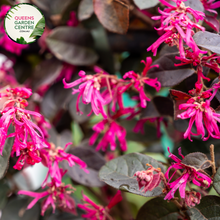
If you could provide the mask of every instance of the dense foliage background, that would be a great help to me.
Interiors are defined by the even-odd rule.
[[[59,220],[76,220],[87,219],[83,217],[84,211],[76,205],[82,203],[82,192],[97,204],[107,206],[115,194],[120,190],[123,200],[113,207],[109,215],[88,217],[88,219],[120,219],[124,220],[133,219],[141,220],[148,219],[202,219],[219,219],[220,200],[219,196],[220,188],[219,182],[220,169],[220,138],[211,137],[207,140],[202,140],[200,134],[192,137],[192,141],[183,136],[189,125],[189,119],[183,120],[175,116],[180,113],[179,109],[180,93],[176,94],[175,91],[187,93],[195,88],[195,84],[198,80],[196,65],[192,63],[182,66],[174,66],[182,62],[175,57],[180,56],[179,49],[168,42],[160,44],[156,57],[151,51],[146,50],[160,37],[164,34],[164,30],[155,30],[161,26],[160,20],[154,20],[150,17],[160,15],[158,8],[163,11],[165,7],[162,0],[64,0],[32,0],[26,1],[39,7],[45,16],[46,26],[44,33],[36,42],[27,46],[15,44],[10,41],[2,40],[5,36],[4,30],[0,27],[0,80],[1,92],[5,93],[5,86],[30,88],[33,94],[27,99],[29,104],[25,109],[41,113],[45,118],[32,119],[44,132],[44,136],[47,143],[52,142],[63,149],[67,143],[73,142],[65,151],[76,156],[87,164],[88,174],[77,165],[71,166],[64,160],[58,165],[68,172],[62,178],[63,183],[70,184],[76,189],[71,195],[75,202],[77,214],[58,206],[54,214],[49,207],[42,216],[40,201],[33,208],[25,210],[32,198],[22,195],[17,195],[18,190],[42,192],[41,184],[44,180],[47,173],[47,168],[41,164],[36,162],[35,166],[25,163],[21,170],[15,168],[19,157],[10,157],[13,143],[13,137],[8,138],[4,145],[3,154],[0,158],[0,207],[2,220]],[[126,90],[121,96],[125,112],[121,111],[120,98],[118,98],[115,112],[111,111],[109,106],[104,108],[111,120],[117,122],[118,127],[112,126],[111,133],[105,134],[111,129],[106,121],[101,127],[94,126],[103,121],[103,113],[88,115],[94,107],[89,104],[85,105],[71,89],[64,88],[63,78],[68,84],[80,78],[78,74],[82,69],[88,76],[103,72],[120,81],[126,73],[132,70],[136,73],[142,73],[145,65],[141,60],[148,62],[145,57],[151,57],[154,65],[158,64],[160,68],[154,67],[148,71],[147,76],[151,79],[157,79],[161,86],[144,84],[144,88],[148,98],[146,106],[140,102],[139,90],[135,89]],[[176,200],[181,197],[177,191],[171,202],[164,201],[164,188],[162,184],[148,192],[140,191],[137,179],[133,176],[135,172],[147,169],[149,164],[165,173],[173,160],[169,156],[168,147],[173,154],[177,155],[180,146],[183,154],[188,156],[184,163],[197,171],[204,170],[214,183],[214,187],[197,187],[191,183],[187,184],[187,190],[198,192],[204,197],[198,205],[193,208],[185,206],[183,201],[176,204]],[[183,2],[192,9],[206,13],[206,18],[198,23],[206,29],[205,33],[196,29],[194,39],[199,47],[208,51],[208,56],[212,53],[220,54],[219,17],[205,8],[203,4],[214,1],[196,0],[188,0]],[[202,84],[210,88],[219,82],[219,73],[204,65],[202,71],[204,76],[210,78]],[[217,113],[220,99],[219,86],[211,102],[211,106]],[[1,0],[0,22],[4,19],[4,6],[17,4],[12,0]],[[210,144],[215,145],[215,161],[216,169],[211,169],[213,147],[210,154]],[[194,124],[192,128],[192,133],[197,133],[198,126]],[[83,114],[78,113],[76,109],[77,102]],[[4,100],[1,99],[1,111]],[[116,145],[111,144],[114,138]],[[43,158],[42,151],[39,157]],[[219,62],[219,57],[215,64]]]

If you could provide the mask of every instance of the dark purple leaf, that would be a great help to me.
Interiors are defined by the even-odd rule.
[[[182,163],[186,165],[194,168],[198,170],[202,170],[206,169],[211,166],[211,160],[210,162],[206,155],[200,152],[193,152],[195,153],[191,153],[187,155],[186,155],[182,161]]]
[[[201,199],[200,204],[192,208],[188,211],[191,220],[210,220],[214,219],[218,220],[219,219],[220,205],[220,197],[216,196],[206,196]]]
[[[93,40],[93,39],[89,31],[86,30],[81,28],[69,27],[65,26],[67,27],[58,27],[54,29],[53,30],[48,36],[46,40],[47,45],[51,52],[59,59],[73,65],[89,65],[93,64],[97,61],[98,57],[96,53],[92,50]]]
[[[188,0],[183,3],[187,6],[188,6],[193,9],[199,11],[204,12],[204,8],[203,5],[200,0]]]
[[[206,13],[206,16],[204,20],[209,26],[217,32],[219,32],[219,27],[220,29],[219,25],[219,22],[217,18],[213,16],[207,15]]]
[[[23,198],[16,198],[12,200],[8,202],[8,203],[4,208],[2,211],[2,213],[1,220],[38,220],[40,216],[40,206],[38,203],[34,205],[31,209],[27,210],[26,209],[30,201],[29,199]]]
[[[205,31],[198,31],[193,37],[195,41],[195,43],[199,46],[211,51],[215,53],[220,54],[220,35],[218,34],[213,33]]]
[[[33,74],[32,83],[32,90],[35,91],[41,87],[48,86],[54,83],[54,82],[60,74],[63,66],[62,67],[62,62],[56,59],[57,58],[51,58],[53,59],[44,60],[38,65],[37,65]]]
[[[0,154],[0,179],[2,179],[5,175],[8,169],[9,165],[9,161],[11,154],[11,152],[14,140],[14,137],[9,137],[11,138],[7,138],[5,142],[4,147],[2,154],[1,156]],[[8,135],[13,132],[13,128],[14,127],[10,126],[8,131]]]
[[[80,216],[85,213],[80,209],[77,208],[77,215],[74,215],[70,213],[64,212],[59,212],[59,213],[57,212],[51,215],[47,220],[84,220],[86,219]]]
[[[162,198],[154,198],[145,203],[140,209],[137,215],[136,220],[160,220],[164,219],[169,220],[174,220],[178,219],[179,213],[178,213],[179,211],[177,207],[172,202],[168,202]]]
[[[213,184],[213,186],[217,193],[220,195],[220,168],[218,168],[216,173],[214,177]]]
[[[157,110],[161,116],[169,116],[173,117],[173,113],[174,111],[173,107],[173,103],[171,99],[166,97],[159,96],[155,96],[153,99],[153,102],[157,109]]]
[[[170,47],[169,45],[165,44],[162,48],[159,54],[159,57],[161,57],[165,55],[174,54],[178,54],[179,56],[179,51],[177,47],[175,46]]]
[[[80,100],[79,105],[80,110],[84,113],[82,114],[77,113],[76,108],[76,104],[78,95],[76,93],[72,98],[69,104],[69,112],[71,116],[74,120],[75,121],[78,123],[83,123],[89,120],[90,118],[90,116],[86,116],[91,112],[91,105],[89,104],[84,104],[83,105],[82,100]]]
[[[100,181],[98,177],[98,173],[101,167],[105,164],[105,160],[101,155],[101,154],[95,151],[92,147],[88,147],[80,146],[81,147],[76,147],[69,150],[68,153],[72,154],[78,157],[85,162],[86,162],[87,166],[88,166],[89,174],[86,173],[76,165],[72,167],[69,166],[68,163],[64,162],[63,161],[62,166],[63,168],[68,170],[66,175],[69,175],[73,181],[79,183],[79,184],[91,187],[100,187],[104,185],[104,183]]]
[[[181,110],[179,109],[179,105],[187,102],[187,100],[191,98],[191,96],[183,92],[175,90],[170,90],[170,95],[173,100],[174,106],[174,117],[175,121],[177,118],[178,120],[177,115],[182,113],[184,111],[186,110]]]
[[[99,178],[107,184],[115,188],[139,195],[147,197],[158,196],[163,194],[162,192],[162,188],[158,186],[158,187],[151,191],[147,191],[145,194],[142,190],[139,190],[138,181],[137,183],[136,177],[134,177],[135,172],[145,170],[149,167],[145,163],[151,164],[154,168],[161,168],[162,173],[163,171],[164,173],[165,169],[162,164],[161,164],[152,158],[146,155],[138,153],[133,153],[122,156],[121,156],[106,163],[101,169],[99,173]]]
[[[153,118],[160,117],[160,113],[158,112],[156,107],[153,102],[152,100],[151,102],[149,102],[147,103],[147,107],[142,109],[141,115],[140,118],[142,119]]]
[[[78,14],[78,19],[81,21],[85,20],[91,17],[94,11],[93,8],[93,0],[81,0],[80,5],[79,3]]]
[[[143,0],[134,0],[134,2],[138,8],[142,10],[143,9],[145,9],[153,7],[160,3],[160,1],[158,0],[153,0],[149,1]]]
[[[60,110],[65,108],[72,96],[71,91],[71,89],[64,89],[63,87],[63,83],[61,82],[59,82],[50,87],[50,88],[46,93],[41,104],[41,109],[42,113],[48,120],[52,121],[59,112]]]
[[[152,142],[158,140],[157,135],[156,136],[157,131],[155,126],[147,123],[144,124],[144,134],[140,133],[142,132],[134,133],[134,131],[133,130],[137,122],[137,120],[133,119],[131,120],[124,120],[120,121],[120,125],[124,127],[126,130],[126,140],[136,141],[141,142]]]
[[[64,0],[66,1],[58,0],[52,0],[54,1],[46,0],[31,0],[32,4],[33,3],[41,9],[46,12],[50,14],[51,15],[60,14],[68,7],[72,0]]]
[[[117,33],[121,34],[125,34],[127,31],[129,24],[129,7],[125,3],[117,1],[111,0],[107,1],[99,0],[95,0],[93,1],[94,11],[100,22],[107,30]]]
[[[218,90],[215,96],[220,103],[220,91]],[[218,77],[214,79],[211,85],[211,87],[215,84],[219,82],[219,81]]]
[[[169,116],[173,117],[173,113],[174,111],[173,107],[173,103],[171,99],[166,97],[158,96],[156,96],[148,103],[146,108],[142,109],[142,112],[140,118],[142,119],[149,118],[153,118],[160,117]],[[165,107],[166,105],[166,109]]]
[[[7,202],[8,198],[8,197],[11,192],[8,182],[4,179],[0,181],[0,190],[1,188],[0,193],[0,209],[2,210],[5,206]]]
[[[153,61],[153,65],[158,64],[159,66],[159,68],[152,68],[148,73],[148,77],[153,78],[157,78],[159,82],[160,82],[162,87],[170,87],[178,84],[184,80],[185,79],[192,75],[195,71],[193,68],[189,68],[189,66],[180,67],[176,67],[174,66],[175,62],[176,64],[180,62],[175,59],[176,56],[180,56],[179,55],[178,53],[174,54],[176,53],[172,54],[165,55],[161,57],[154,62]]]

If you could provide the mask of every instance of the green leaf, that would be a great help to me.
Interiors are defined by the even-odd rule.
[[[51,52],[59,59],[73,65],[90,65],[95,63],[98,59],[98,57],[94,50],[92,50],[93,43],[93,39],[89,31],[86,30],[81,28],[75,27],[57,27],[51,31],[46,40],[47,45]]]
[[[22,44],[28,44],[23,37],[19,37],[21,38],[17,38],[16,41],[17,43]]]
[[[164,198],[154,198],[143,205],[139,211],[137,215],[136,220],[177,220],[179,215],[178,211],[179,211],[177,207],[171,202],[168,203]]]
[[[203,197],[200,203],[200,204],[189,210],[190,219],[193,220],[220,220],[220,197],[216,196],[207,196]]]
[[[45,25],[45,20],[43,16],[38,22],[35,27],[33,31],[30,36],[31,37],[35,38],[35,40],[37,36],[38,37],[42,36],[42,35],[44,31]]]
[[[134,177],[135,172],[145,170],[147,169],[146,163],[150,164],[154,167],[157,168],[161,168],[162,172],[165,172],[165,169],[162,164],[158,162],[149,156],[138,153],[132,153],[117,158],[110,161],[105,164],[101,169],[99,173],[99,175],[100,179],[109,185],[115,188],[139,195],[147,197],[158,196],[162,194],[162,187],[158,187],[151,191],[149,191],[145,193],[140,190],[139,189],[138,183],[136,179],[136,177]]]
[[[9,165],[9,160],[11,153],[12,148],[14,140],[14,137],[9,137],[11,138],[7,138],[5,143],[3,151],[2,156],[0,154],[0,179],[2,179],[6,173],[7,170]],[[13,128],[9,126],[8,135],[13,132]]]
[[[213,186],[217,193],[220,195],[220,167],[219,167],[214,177],[213,184]]]
[[[29,200],[24,198],[15,198],[8,203],[2,211],[2,215],[1,220],[38,220],[40,215],[40,208],[39,204],[37,204],[32,208],[28,210],[26,210]]]

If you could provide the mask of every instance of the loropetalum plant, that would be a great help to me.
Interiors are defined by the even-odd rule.
[[[45,13],[46,26],[44,34],[33,47],[18,44],[10,40],[4,30],[4,17],[9,9],[10,5],[2,5],[0,12],[0,82],[0,164],[1,168],[0,173],[0,208],[2,215],[1,219],[26,219],[29,215],[36,219],[89,219],[93,220],[134,219],[138,220],[151,219],[212,219],[219,217],[218,208],[220,204],[220,180],[219,158],[220,132],[219,128],[220,120],[219,106],[220,98],[220,48],[219,23],[217,10],[220,5],[219,1],[209,0],[182,1],[178,0],[154,0],[150,2],[123,0],[111,1],[95,0],[91,1],[83,0],[77,3],[71,0],[65,5],[58,0],[45,3],[39,0],[34,3]],[[117,45],[117,54],[114,50],[115,42],[120,39],[110,32],[121,34],[123,45],[127,44],[123,37],[131,39],[127,31],[132,35],[134,24],[136,29],[145,27],[147,34],[143,42],[148,53],[137,52],[139,48]],[[48,170],[39,189],[28,186],[30,181],[24,172],[28,167],[41,163]],[[24,175],[27,182],[27,188],[18,185],[13,175]],[[139,198],[135,194],[140,195],[144,198],[140,208]],[[155,41],[149,44],[150,34]],[[154,37],[155,32],[161,36]],[[144,197],[155,197],[149,200]],[[128,196],[126,192],[133,194]],[[13,213],[9,210],[13,207]]]

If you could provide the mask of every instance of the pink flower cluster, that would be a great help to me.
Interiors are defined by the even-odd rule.
[[[0,119],[0,132],[1,136],[0,141],[0,154],[2,154],[5,142],[8,137],[14,137],[14,144],[12,150],[12,155],[16,152],[16,156],[20,156],[21,151],[25,149],[30,145],[34,145],[33,150],[37,150],[46,147],[44,140],[44,136],[41,130],[37,125],[33,123],[31,119],[31,115],[37,117],[41,118],[42,117],[39,113],[31,111],[25,109],[29,103],[25,99],[30,97],[32,93],[30,89],[24,88],[15,88],[13,89],[9,88],[4,92],[0,93],[0,97],[5,99],[5,101],[1,109],[2,116]],[[14,127],[14,132],[10,134],[7,134],[10,125]]]
[[[71,88],[79,85],[77,89],[73,88],[73,94],[79,93],[77,99],[76,108],[77,112],[82,113],[79,108],[80,99],[82,98],[82,103],[87,104],[91,103],[92,110],[89,116],[93,111],[97,116],[100,112],[104,118],[103,120],[93,127],[94,133],[90,140],[90,144],[93,145],[97,139],[101,131],[105,130],[106,132],[100,143],[98,145],[96,149],[98,150],[102,148],[103,151],[106,151],[109,143],[111,147],[111,150],[115,150],[116,146],[116,142],[115,137],[117,137],[120,143],[121,149],[124,152],[127,148],[125,138],[126,134],[126,130],[121,126],[117,123],[116,119],[124,115],[128,114],[132,114],[131,118],[140,113],[139,109],[136,113],[134,108],[125,108],[123,103],[122,94],[128,90],[133,90],[139,93],[140,106],[138,104],[138,108],[142,107],[144,109],[147,105],[147,101],[150,101],[145,92],[145,84],[155,88],[157,92],[160,90],[161,84],[155,79],[147,77],[147,73],[150,69],[154,67],[158,67],[158,65],[152,65],[152,58],[148,57],[147,56],[146,61],[142,60],[141,62],[145,64],[142,74],[138,74],[133,71],[129,71],[123,76],[124,80],[122,79],[119,79],[115,76],[110,75],[98,67],[94,67],[95,75],[86,75],[85,71],[80,71],[79,74],[80,78],[69,84],[63,78],[64,88]],[[107,109],[107,114],[104,108],[105,105]],[[124,79],[129,78],[129,81]],[[110,113],[113,112],[114,114]]]
[[[170,189],[170,190],[166,195],[164,199],[168,199],[169,200],[173,198],[176,191],[179,189],[180,197],[184,199],[186,198],[186,194],[185,190],[186,186],[187,183],[192,181],[194,184],[200,187],[204,187],[208,188],[211,184],[212,183],[212,179],[205,174],[200,170],[198,170],[192,166],[188,166],[182,163],[180,159],[170,152],[169,147],[168,150],[170,154],[169,157],[173,159],[176,163],[175,163],[170,166],[165,174],[165,176],[168,181],[168,185]],[[171,183],[172,179],[178,170],[183,170],[181,176],[174,181],[172,182]],[[169,173],[171,169],[175,169],[174,173],[169,177]],[[181,152],[181,148],[179,148],[179,154],[184,160],[184,157]],[[190,205],[189,201],[187,205]],[[186,200],[188,201],[188,197]],[[187,196],[189,196],[188,193]],[[198,202],[199,201],[195,202],[198,203]]]
[[[44,215],[45,210],[51,206],[53,209],[54,213],[56,206],[60,208],[64,211],[76,214],[75,200],[69,195],[76,190],[70,185],[66,185],[62,183],[62,179],[66,171],[59,167],[59,163],[66,160],[71,167],[77,164],[87,173],[88,173],[87,167],[86,163],[81,160],[77,157],[71,154],[66,153],[65,150],[71,143],[66,144],[65,148],[57,147],[57,149],[53,143],[47,143],[47,148],[41,149],[40,154],[41,162],[48,168],[48,172],[44,181],[42,184],[42,188],[48,187],[46,191],[40,193],[25,191],[22,190],[17,193],[20,195],[22,194],[34,197],[34,200],[28,205],[27,210],[33,207],[40,198],[46,197],[42,204],[42,210],[41,214]],[[50,176],[50,182],[47,181]]]
[[[4,48],[6,50],[12,53],[19,55],[21,54],[22,50],[28,47],[28,45],[25,45],[19,44],[11,40],[5,32],[4,25],[4,18],[6,14],[11,7],[7,5],[2,5],[0,9],[0,46]]]
[[[155,57],[158,48],[161,43],[165,42],[171,46],[177,45],[179,49],[180,56],[185,59],[184,44],[185,42],[194,52],[207,53],[200,50],[196,44],[193,38],[194,33],[192,29],[195,28],[204,32],[205,28],[192,21],[189,17],[189,15],[193,17],[193,19],[197,22],[204,19],[205,15],[203,12],[197,11],[185,6],[184,2],[180,0],[172,0],[176,3],[176,7],[172,5],[165,0],[160,0],[161,3],[168,7],[162,11],[159,8],[158,10],[162,16],[155,16],[151,19],[161,20],[161,26],[158,30],[162,30],[166,32],[154,43],[146,50],[150,51],[151,49]]]

